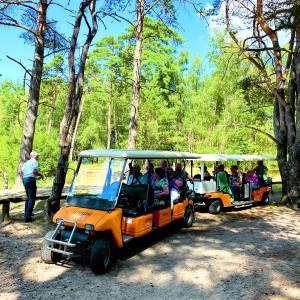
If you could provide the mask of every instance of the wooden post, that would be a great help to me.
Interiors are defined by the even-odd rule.
[[[4,222],[8,222],[9,220],[10,203],[11,202],[5,202],[4,204],[3,202],[2,209],[2,220],[0,221]]]
[[[2,209],[2,222],[8,222],[9,220],[10,203],[9,201],[4,203],[3,202]],[[3,172],[3,187],[4,189],[8,189],[8,174],[5,172]]]

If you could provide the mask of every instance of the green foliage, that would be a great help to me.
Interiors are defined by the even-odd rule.
[[[212,40],[213,51],[209,55],[214,68],[211,74],[206,74],[200,56],[190,57],[187,51],[178,53],[176,46],[182,42],[181,36],[173,29],[168,28],[164,23],[146,17],[142,58],[141,104],[138,114],[138,134],[137,145],[139,149],[154,149],[198,152],[207,153],[243,153],[274,154],[275,146],[265,135],[247,127],[252,126],[268,133],[272,133],[272,95],[267,93],[261,79],[254,68],[239,56],[234,47],[222,48],[226,37],[218,32]],[[89,56],[86,70],[84,102],[75,144],[75,159],[81,150],[89,148],[105,148],[107,144],[108,101],[112,96],[111,144],[113,148],[126,148],[128,136],[129,115],[132,90],[134,43],[134,28],[130,27],[119,37],[108,36],[98,41]],[[41,99],[34,143],[34,148],[41,153],[40,167],[49,179],[54,175],[59,151],[59,129],[66,98],[68,85],[65,79],[66,62],[63,56],[58,55],[44,67],[44,77],[41,89]],[[12,184],[15,173],[27,96],[21,85],[5,81],[0,85],[0,172],[7,171]]]
[[[0,183],[2,186],[2,176],[3,172],[7,172],[10,181],[15,177],[16,173],[16,168],[18,161],[18,155],[20,144],[20,139],[22,120],[24,102],[26,98],[26,95],[24,95],[23,87],[19,83],[15,84],[9,81],[4,81],[0,86]]]

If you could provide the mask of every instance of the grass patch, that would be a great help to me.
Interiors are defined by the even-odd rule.
[[[282,184],[276,184],[272,186],[272,189],[273,193],[281,193],[282,191]]]

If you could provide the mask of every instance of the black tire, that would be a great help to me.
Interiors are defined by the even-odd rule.
[[[113,256],[113,246],[112,242],[110,238],[102,238],[96,240],[91,250],[90,257],[90,266],[94,273],[98,274],[102,274],[106,273],[109,269],[110,268]]]
[[[208,211],[209,209],[209,213],[214,214],[219,214],[221,212],[222,206],[221,201],[219,200],[214,200],[209,204]]]
[[[43,243],[41,249],[41,257],[44,262],[49,264],[53,264],[59,262],[62,258],[62,254],[55,252],[53,252],[47,247],[51,245],[52,244],[44,239],[52,237],[54,230],[47,232],[44,238]]]
[[[193,225],[194,221],[194,211],[192,207],[193,206],[187,206],[185,212],[183,220],[183,226],[186,227],[191,227]]]
[[[265,193],[263,196],[262,200],[261,201],[261,205],[269,205],[270,203],[270,194],[269,193]]]

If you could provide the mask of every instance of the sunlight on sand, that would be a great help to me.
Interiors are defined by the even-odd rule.
[[[191,270],[190,268],[186,269],[181,269],[183,268],[178,267],[174,270],[176,275],[177,281],[189,284],[193,284],[198,287],[200,287],[204,289],[211,289],[214,285],[214,281],[212,277],[210,276],[212,275],[210,270],[206,270],[208,269],[203,267],[199,267],[195,268],[193,265],[193,272],[194,276],[191,276]]]
[[[159,276],[154,280],[153,274],[157,274],[157,266],[148,264],[146,269],[145,266],[140,266],[135,270],[134,274],[132,274],[126,278],[127,282],[129,283],[150,282],[156,282],[156,285],[163,286],[168,283],[172,280],[172,275],[167,271],[159,271]]]
[[[42,226],[37,226],[36,224],[32,223],[14,222],[14,223],[9,224],[2,228],[1,227],[1,231],[5,232],[8,234],[13,236],[17,238],[22,238],[22,239],[27,236],[29,237],[32,235],[40,235],[41,237],[43,236],[42,232],[43,230]]]
[[[282,295],[286,296],[284,298],[282,297],[281,299],[300,299],[300,288],[299,283],[297,288],[295,285],[293,287],[291,283],[285,276],[277,272],[272,272],[272,274],[271,279],[272,277],[271,283],[273,287],[281,290]]]
[[[13,293],[9,292],[11,293],[0,293],[0,299],[3,300],[16,300],[20,298],[21,294],[19,293]]]
[[[34,257],[27,259],[25,264],[22,266],[21,271],[22,275],[25,280],[40,282],[44,282],[52,280],[60,276],[66,272],[69,269],[62,266],[44,263],[39,257]]]

